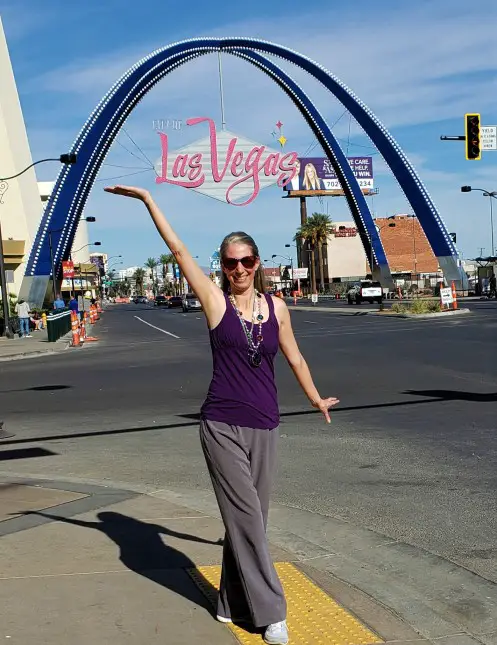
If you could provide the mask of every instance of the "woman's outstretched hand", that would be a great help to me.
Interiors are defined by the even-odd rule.
[[[317,401],[312,403],[313,407],[319,409],[324,415],[327,423],[331,423],[331,418],[328,410],[339,403],[339,399],[331,397],[324,399],[320,399]]]
[[[150,196],[149,191],[145,189],[137,187],[120,185],[110,186],[104,188],[105,191],[113,194],[120,195],[137,199],[144,201]]]

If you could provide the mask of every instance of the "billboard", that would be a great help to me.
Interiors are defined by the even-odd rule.
[[[291,193],[298,190],[298,196],[307,195],[312,196],[313,194],[341,196],[345,194],[341,187],[330,160],[324,157],[304,157],[297,160],[298,173],[283,189]],[[373,172],[373,162],[372,157],[348,157],[347,159],[363,193],[367,194],[374,189]]]

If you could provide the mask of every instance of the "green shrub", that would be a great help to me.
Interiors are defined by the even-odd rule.
[[[390,310],[395,313],[404,313],[419,314],[436,313],[442,311],[440,304],[438,301],[420,299],[416,299],[409,305],[402,304],[398,302],[393,304]]]
[[[409,308],[409,312],[415,314],[421,314],[430,313],[430,301],[419,299],[414,300]]]

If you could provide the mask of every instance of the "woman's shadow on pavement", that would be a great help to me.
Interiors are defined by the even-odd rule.
[[[203,594],[195,585],[185,569],[196,569],[197,565],[182,552],[163,542],[161,535],[204,544],[223,545],[223,540],[212,541],[196,536],[177,532],[162,526],[141,521],[117,512],[103,511],[97,514],[98,522],[87,521],[55,515],[39,511],[26,511],[23,515],[37,515],[48,519],[102,532],[120,548],[119,558],[123,565],[132,571],[184,597],[190,601],[208,610],[214,616],[214,603],[217,596],[217,591],[210,582],[197,571],[196,575]]]

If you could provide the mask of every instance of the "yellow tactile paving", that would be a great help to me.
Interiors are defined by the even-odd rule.
[[[364,645],[385,642],[366,627],[318,587],[293,564],[286,562],[274,564],[284,588],[288,605],[288,614],[287,618],[291,645]],[[188,570],[191,577],[215,607],[217,598],[214,589],[219,590],[221,566],[207,566]],[[262,635],[249,633],[240,627],[231,624],[227,625],[243,645],[261,645],[263,641]]]

